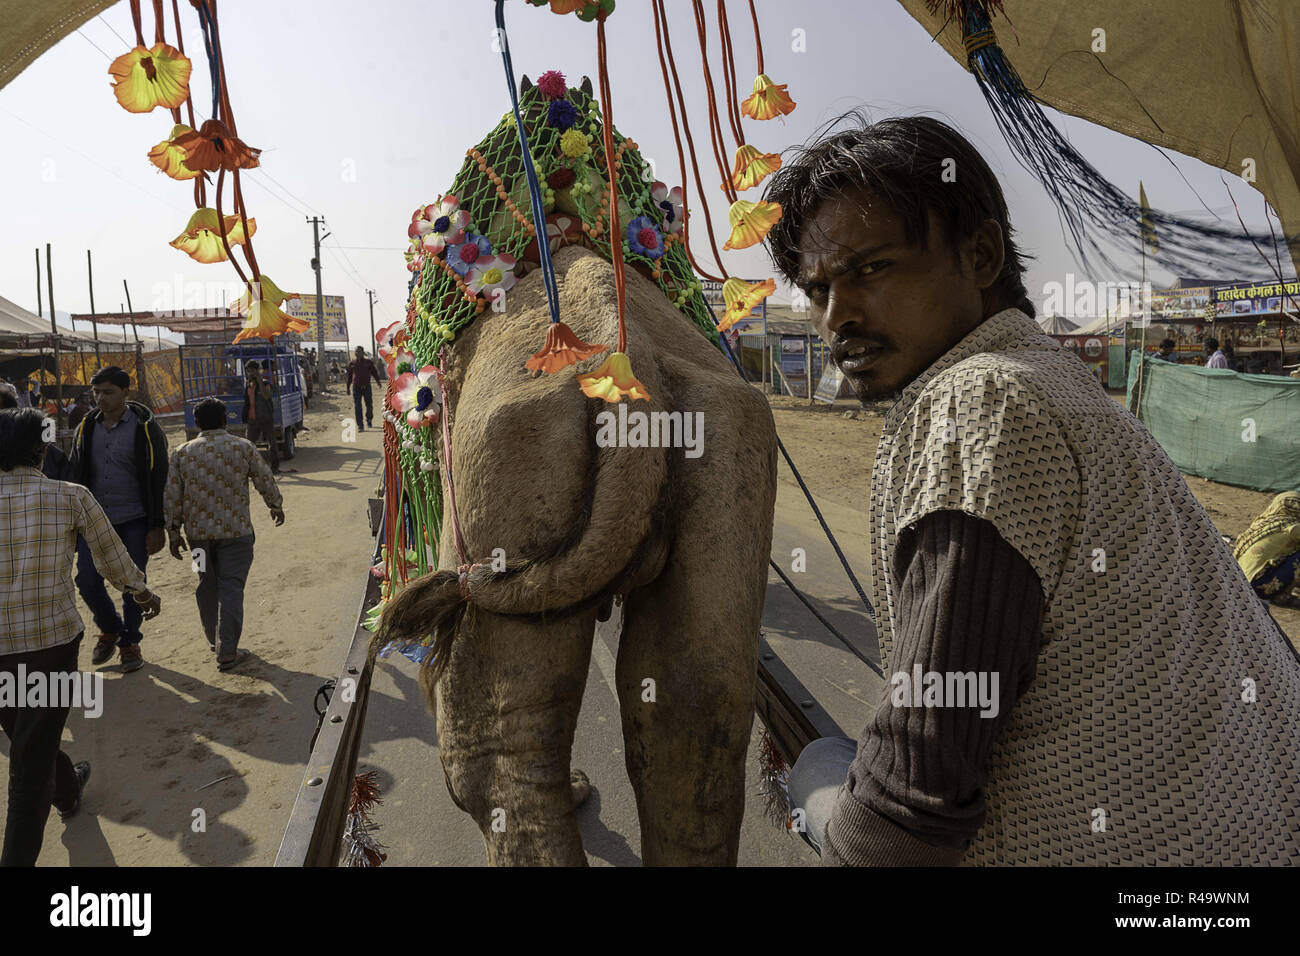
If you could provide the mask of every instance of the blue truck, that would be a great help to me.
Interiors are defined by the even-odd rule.
[[[258,341],[253,343],[181,346],[180,359],[186,433],[191,440],[199,433],[194,418],[194,407],[205,398],[215,396],[226,405],[228,430],[241,436],[247,430],[242,417],[247,376],[245,370],[248,362],[256,362],[263,370],[272,369],[270,379],[273,396],[275,430],[282,449],[281,457],[287,460],[294,457],[296,450],[296,435],[303,427],[304,398],[303,381],[297,356],[285,345]]]

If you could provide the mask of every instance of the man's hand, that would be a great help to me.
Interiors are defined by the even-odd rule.
[[[189,546],[181,531],[177,530],[172,532],[170,536],[169,549],[172,556],[176,559],[183,560],[183,556],[180,552],[189,550]]]
[[[277,508],[270,509],[270,514],[274,521],[275,526],[280,526],[284,524],[285,520],[284,510]]]
[[[165,532],[162,527],[149,529],[146,538],[146,547],[148,554],[153,555],[161,551],[166,542]]]
[[[141,610],[143,619],[148,620],[155,618],[160,614],[161,608],[161,598],[155,593],[150,592],[150,597],[148,602],[143,604],[137,603]]]

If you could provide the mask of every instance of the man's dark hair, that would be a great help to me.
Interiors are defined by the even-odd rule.
[[[24,408],[7,408],[0,412],[0,469],[7,472],[18,466],[40,467],[45,457],[45,443],[44,438],[45,416],[38,409]]]
[[[782,205],[782,217],[765,237],[775,266],[792,282],[798,277],[801,235],[824,201],[839,201],[845,193],[863,188],[881,199],[902,219],[906,241],[925,248],[928,244],[928,210],[933,210],[948,234],[940,238],[954,251],[959,241],[973,234],[986,219],[994,219],[1001,225],[1005,258],[1003,270],[991,289],[1007,303],[1032,317],[1036,314],[1022,280],[1025,256],[1016,246],[1001,185],[983,158],[963,136],[947,124],[926,116],[895,117],[872,123],[863,110],[855,109],[829,122],[828,129],[851,117],[859,124],[797,148],[797,156],[773,175],[762,198]],[[955,173],[955,181],[944,181],[950,169]]]
[[[1176,348],[1176,343],[1173,339],[1167,338],[1160,342],[1160,348],[1165,349],[1171,349]]]
[[[1211,337],[1207,337],[1204,341],[1204,345],[1213,350],[1219,349],[1220,344],[1217,338]]]
[[[225,404],[219,399],[215,397],[206,397],[194,407],[194,420],[200,430],[207,430],[225,427],[227,420],[227,410]]]
[[[102,384],[106,382],[114,385],[124,390],[128,389],[130,385],[130,376],[126,371],[117,366],[106,366],[95,373],[91,380],[91,385]]]
[[[0,410],[18,408],[17,393],[13,386],[6,382],[0,382]]]

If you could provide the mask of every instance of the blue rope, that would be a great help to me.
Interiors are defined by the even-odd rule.
[[[829,528],[812,495],[778,435],[777,439],[778,447],[805,496],[870,617],[875,620],[874,610],[863,589],[851,568],[836,539]],[[733,351],[724,333],[720,332],[718,337],[728,356],[745,382],[750,383],[743,366]],[[704,301],[715,326],[719,324],[712,305],[706,300]],[[857,649],[850,648],[857,655]],[[797,591],[791,583],[791,589]]]
[[[524,166],[532,207],[533,220],[552,324],[560,323],[558,288],[550,255],[542,193],[533,164],[524,123],[519,107],[518,96],[505,28],[503,8],[505,0],[496,0],[495,16],[515,124],[518,131]]]
[[[218,119],[219,86],[218,65],[214,40],[210,31],[210,18],[204,2],[196,8],[200,19],[212,90],[212,109],[210,115],[212,119]]]

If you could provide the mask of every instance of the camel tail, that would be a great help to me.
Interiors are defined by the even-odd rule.
[[[429,667],[434,683],[446,666],[451,643],[465,605],[458,583],[458,574],[450,571],[437,571],[413,581],[396,593],[388,603],[380,619],[380,624],[370,644],[369,656],[372,663],[380,650],[391,642],[418,643],[432,632],[434,640]]]

